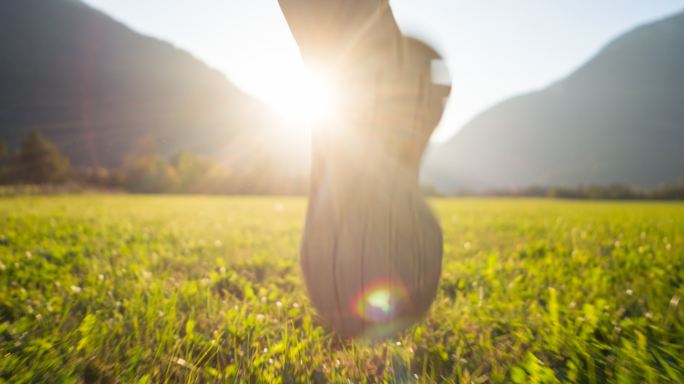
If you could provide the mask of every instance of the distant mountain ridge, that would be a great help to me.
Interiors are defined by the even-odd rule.
[[[625,34],[608,45],[596,56],[568,77],[542,90],[510,99],[484,112],[468,124],[448,143],[432,146],[424,162],[423,180],[443,192],[500,188],[518,188],[533,185],[568,186],[617,183],[641,187],[651,187],[684,176],[684,12],[669,18],[643,26]]]
[[[306,161],[294,157],[308,154],[308,141],[289,137],[291,132],[280,130],[267,106],[234,86],[224,76],[188,54],[162,41],[138,34],[122,24],[76,0],[6,0],[0,2],[0,139],[14,148],[32,129],[42,132],[80,166],[118,166],[142,138],[154,139],[163,155],[185,149],[209,156],[240,169],[301,176],[306,173]],[[545,89],[502,102],[474,119],[452,141],[431,147],[424,162],[422,179],[442,192],[547,185],[567,186],[618,183],[647,187],[684,177],[684,12],[664,20],[640,27],[615,40],[579,70]]]
[[[120,164],[125,155],[143,138],[153,139],[164,154],[183,149],[211,155],[219,155],[243,140],[259,141],[253,137],[269,126],[270,111],[260,102],[235,87],[222,75],[188,54],[167,43],[138,34],[122,24],[76,0],[4,0],[0,4],[0,139],[15,147],[30,130],[39,130],[51,139],[78,165],[95,165],[114,166]]]

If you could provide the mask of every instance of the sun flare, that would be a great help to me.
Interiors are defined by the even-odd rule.
[[[330,77],[323,71],[313,70],[305,68],[292,72],[292,76],[281,83],[271,94],[267,99],[268,104],[288,123],[296,128],[308,130],[314,124],[331,116],[334,112],[334,88]]]

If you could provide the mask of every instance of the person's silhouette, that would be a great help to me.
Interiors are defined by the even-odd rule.
[[[402,36],[386,0],[278,0],[307,65],[332,74],[337,86],[337,114],[314,129],[312,176],[309,206],[301,251],[302,268],[310,298],[326,325],[343,337],[383,338],[409,326],[426,313],[436,294],[441,269],[442,239],[440,228],[424,199],[418,185],[418,173],[422,156],[431,134],[442,116],[444,101],[451,87],[432,84],[432,62],[441,58],[434,50],[419,41]]]

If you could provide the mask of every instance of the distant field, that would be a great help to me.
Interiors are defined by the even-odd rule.
[[[0,198],[0,383],[56,382],[73,383],[108,382],[347,382],[475,382],[555,383],[559,382],[684,383],[684,218],[684,204],[567,202],[524,200],[433,200],[445,232],[445,263],[440,291],[428,319],[402,336],[375,346],[337,341],[319,326],[306,298],[298,266],[298,248],[306,201],[287,198],[167,197],[96,196]]]

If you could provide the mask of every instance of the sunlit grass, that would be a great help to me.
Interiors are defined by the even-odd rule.
[[[407,382],[684,382],[684,312],[680,301],[684,293],[684,204],[592,203],[542,201],[434,200],[445,231],[445,264],[440,292],[428,318],[409,332],[376,346],[337,341],[319,327],[305,296],[298,265],[299,238],[305,210],[305,200],[282,198],[81,196],[75,197],[4,198],[0,205],[0,382],[238,382],[376,381]]]

